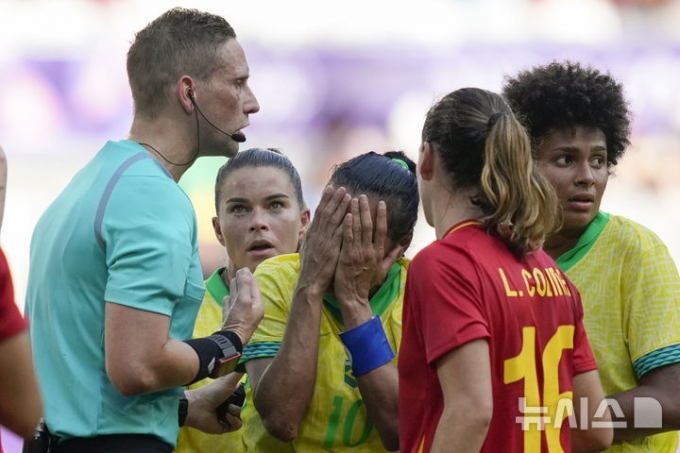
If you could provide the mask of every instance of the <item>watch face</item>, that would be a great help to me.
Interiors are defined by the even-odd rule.
[[[236,352],[235,355],[228,357],[218,359],[214,369],[210,376],[213,378],[217,378],[233,372],[236,368],[238,364],[238,360],[241,356],[241,354]]]

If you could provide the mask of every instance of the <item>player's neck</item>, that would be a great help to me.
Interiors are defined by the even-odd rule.
[[[565,253],[574,248],[578,242],[583,231],[577,232],[578,231],[569,232],[571,231],[562,230],[546,238],[543,247],[544,251],[554,259],[556,260]]]
[[[468,191],[462,190],[455,193],[447,192],[441,194],[434,203],[434,215],[433,221],[437,239],[441,239],[452,226],[468,219],[479,219],[483,217],[483,213],[480,207],[472,203],[472,194]]]

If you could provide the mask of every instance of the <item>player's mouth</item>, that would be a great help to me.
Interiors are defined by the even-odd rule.
[[[267,241],[263,240],[259,240],[252,243],[247,250],[250,254],[257,255],[269,255],[275,250],[272,244]]]
[[[569,204],[574,207],[580,210],[587,210],[591,209],[595,201],[595,197],[590,194],[578,194],[569,198]]]

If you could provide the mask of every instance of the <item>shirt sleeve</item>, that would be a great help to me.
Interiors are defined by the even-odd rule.
[[[423,295],[422,300],[418,301],[420,320],[428,364],[432,365],[445,354],[473,340],[490,337],[489,327],[484,315],[484,309],[481,305],[482,298],[475,283],[479,281],[474,271],[476,265],[469,256],[454,249],[447,249],[445,253],[433,247],[416,257],[409,269],[409,278],[419,287],[415,293]],[[468,270],[464,276],[462,269]]]
[[[109,274],[105,295],[107,301],[170,316],[184,294],[191,265],[196,232],[195,214],[188,199],[175,182],[164,176],[133,176],[122,177],[115,187],[107,204],[102,227],[102,235],[106,248],[106,257]]]
[[[241,362],[245,362],[252,359],[259,358],[274,357],[280,348],[284,335],[292,301],[293,293],[297,282],[298,272],[294,267],[277,257],[265,261],[258,266],[254,274],[255,278],[260,290],[265,311],[264,316],[243,352]]]
[[[625,269],[623,294],[628,300],[626,304],[628,311],[624,317],[625,322],[624,327],[627,335],[629,351],[638,378],[654,368],[680,362],[680,279],[676,266],[665,245],[655,235],[641,240],[639,246],[632,248],[625,260],[628,264]]]

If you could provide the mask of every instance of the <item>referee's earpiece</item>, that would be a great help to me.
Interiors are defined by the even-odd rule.
[[[192,88],[188,88],[187,90],[187,94],[192,101],[194,100],[194,93]]]

